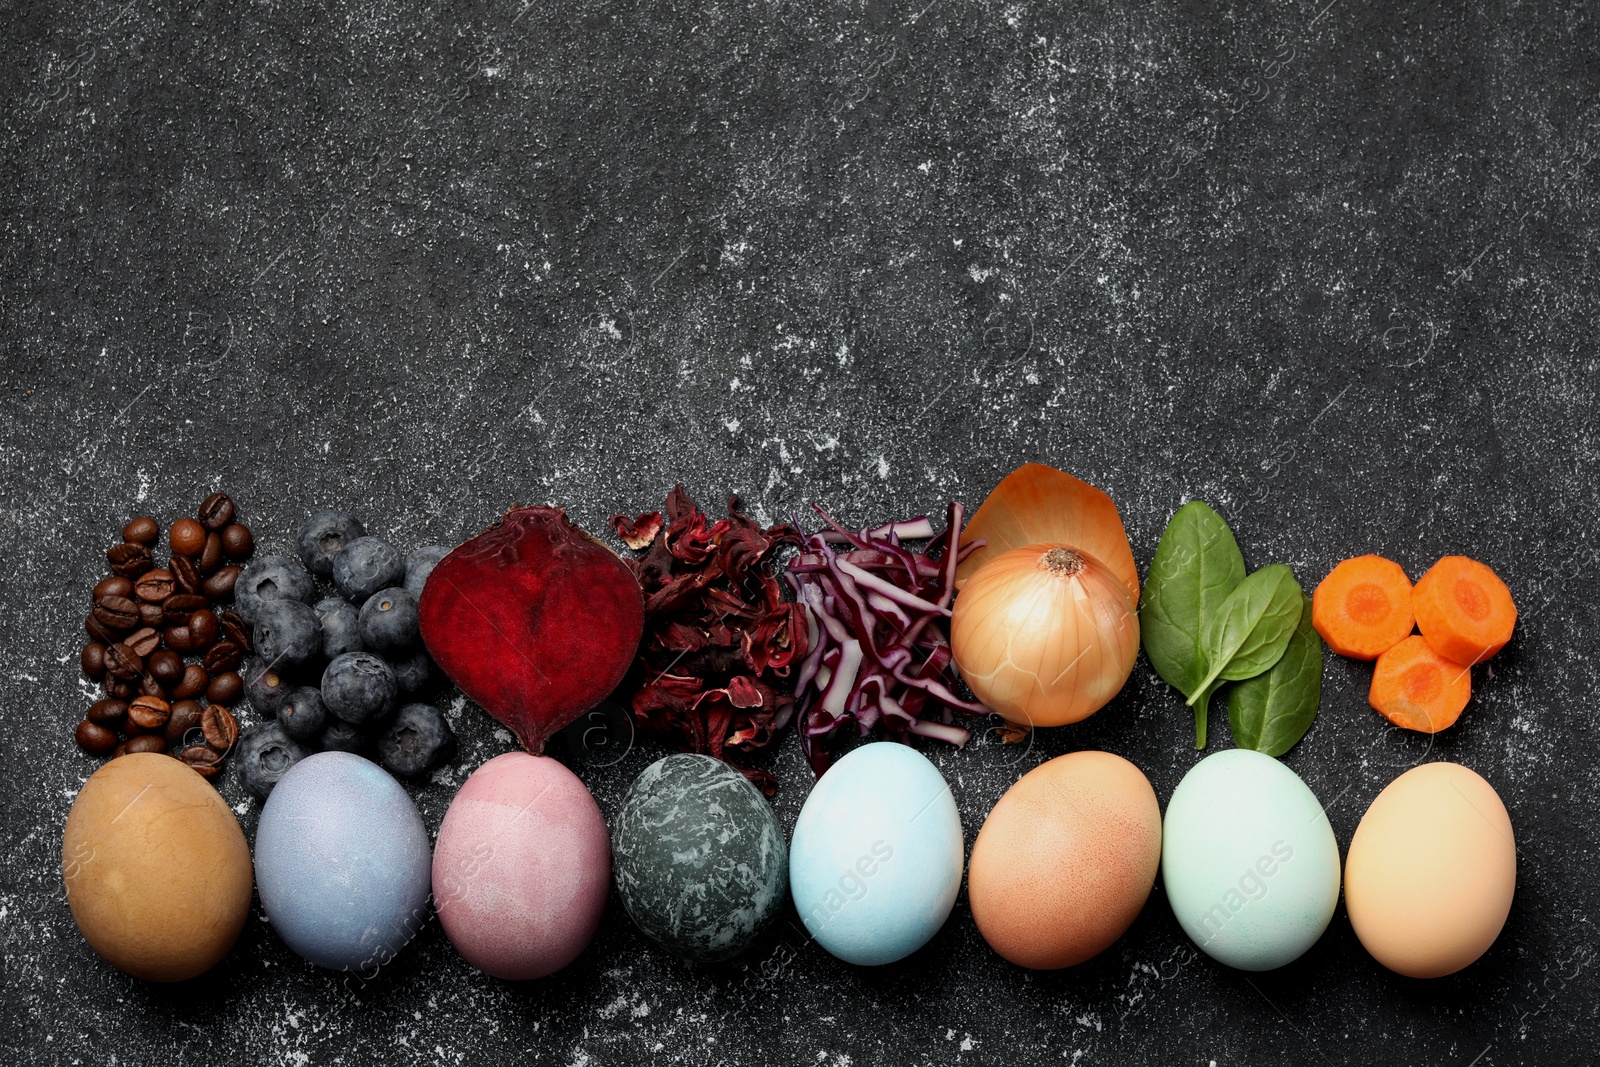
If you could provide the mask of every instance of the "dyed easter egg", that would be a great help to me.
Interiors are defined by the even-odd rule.
[[[1302,780],[1277,759],[1249,749],[1219,751],[1201,760],[1182,779],[1170,799],[1163,826],[1161,867],[1165,893],[1182,928],[1205,953],[1225,964],[1248,972],[1278,968],[1298,958],[1320,938],[1332,917],[1339,896],[1340,860],[1337,843],[1321,804]]]
[[[825,950],[848,962],[863,965],[884,965],[906,957],[928,942],[944,924],[956,899],[962,877],[964,848],[958,812],[946,782],[928,758],[907,745],[879,741],[856,748],[827,770],[809,795],[796,822],[790,849],[790,883],[795,905],[809,932]]]
[[[427,832],[414,804],[398,782],[377,765],[349,752],[328,751],[308,756],[290,769],[274,788],[263,809],[255,839],[256,876],[261,900],[273,929],[292,950],[313,963],[333,969],[371,971],[391,960],[417,932],[428,915],[430,849]]]
[[[781,908],[788,888],[788,850],[772,807],[748,779],[721,761],[705,755],[678,754],[663,758],[650,766],[632,783],[617,819],[612,839],[617,887],[628,914],[646,935],[677,955],[696,961],[726,960],[744,950]]]
[[[590,942],[603,914],[611,876],[610,848],[605,824],[597,805],[580,779],[555,759],[514,751],[489,760],[468,778],[450,805],[438,835],[432,872],[435,902],[442,927],[457,951],[473,966],[496,978],[523,981],[548,975],[571,963]]]
[[[93,774],[79,792],[68,815],[63,841],[63,875],[69,907],[86,940],[98,954],[126,973],[148,981],[177,982],[203,974],[223,958],[238,938],[249,912],[252,894],[250,854],[238,821],[214,788],[193,769],[163,753],[135,753],[111,760]]]

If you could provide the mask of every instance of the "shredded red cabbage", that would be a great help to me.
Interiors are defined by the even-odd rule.
[[[784,576],[807,615],[807,651],[795,679],[801,746],[815,774],[821,776],[833,759],[831,740],[849,724],[861,738],[874,734],[908,744],[913,735],[964,745],[971,733],[955,723],[955,714],[988,715],[987,707],[956,695],[948,628],[957,563],[985,543],[980,540],[960,547],[963,506],[951,503],[945,530],[936,533],[926,516],[855,532],[844,528],[819,506],[812,505],[827,526],[803,539],[800,554],[790,561]],[[908,549],[902,541],[926,539],[924,549]]]

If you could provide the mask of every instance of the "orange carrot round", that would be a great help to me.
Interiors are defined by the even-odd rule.
[[[1431,734],[1447,728],[1456,722],[1471,696],[1470,668],[1439,656],[1421,636],[1410,636],[1377,657],[1369,694],[1369,703],[1390,722],[1403,728]]]
[[[1440,559],[1417,583],[1413,592],[1413,604],[1419,630],[1428,643],[1440,656],[1468,666],[1484,661],[1500,650],[1512,638],[1517,612],[1509,589],[1488,566],[1463,556],[1447,556]]]
[[[1372,660],[1407,637],[1413,629],[1412,585],[1399,564],[1376,555],[1365,555],[1344,560],[1335,567],[1314,591],[1312,623],[1324,642],[1338,654],[1357,659]]]

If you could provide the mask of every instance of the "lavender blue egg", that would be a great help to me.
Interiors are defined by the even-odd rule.
[[[272,927],[290,948],[311,962],[332,969],[370,971],[390,961],[410,940],[426,920],[431,882],[431,852],[427,833],[418,811],[400,784],[376,764],[348,752],[321,752],[301,760],[277,783],[262,812],[255,838],[255,872],[260,898]]]
[[[883,965],[906,957],[931,940],[949,916],[960,886],[964,862],[963,834],[953,796],[936,767],[923,755],[902,743],[878,742],[858,747],[834,764],[819,780],[803,806],[792,835],[790,851],[790,892],[805,927],[821,946],[840,959],[859,965]]]

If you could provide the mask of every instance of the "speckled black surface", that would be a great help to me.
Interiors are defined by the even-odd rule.
[[[873,4],[155,4],[10,4],[0,15],[0,467],[1,923],[5,966],[0,1036],[6,1062],[75,1063],[1326,1063],[1587,1063],[1600,1040],[1597,934],[1596,435],[1600,113],[1595,5],[1582,3],[1129,5],[927,1]],[[1494,563],[1523,609],[1518,637],[1485,671],[1462,725],[1432,741],[1391,732],[1364,704],[1367,666],[1330,658],[1320,723],[1286,758],[1326,803],[1342,848],[1379,787],[1421,758],[1463,761],[1502,792],[1519,835],[1520,888],[1506,931],[1484,959],[1458,976],[1423,984],[1387,974],[1361,951],[1341,910],[1315,949],[1282,972],[1250,978],[1195,956],[1158,891],[1129,935],[1096,961],[1065,973],[1023,974],[987,952],[963,903],[927,950],[883,970],[850,969],[784,927],[737,964],[690,969],[646,944],[614,903],[591,950],[558,979],[514,987],[472,973],[433,924],[372,982],[342,981],[296,959],[256,920],[220,970],[184,989],[139,986],[97,961],[66,915],[58,870],[59,830],[91,765],[69,738],[88,697],[74,667],[82,614],[108,538],[130,512],[172,516],[225,485],[274,551],[309,507],[347,504],[403,546],[460,539],[515,501],[560,501],[585,525],[656,505],[677,478],[709,502],[735,488],[766,518],[817,500],[857,523],[979,499],[999,476],[1029,457],[1062,465],[1113,493],[1143,566],[1180,501],[1207,498],[1233,523],[1249,564],[1288,561],[1309,585],[1344,555],[1377,550],[1417,574],[1441,554],[1460,551]],[[1181,704],[1142,664],[1122,696],[1092,720],[1017,749],[929,750],[950,779],[970,838],[1009,781],[1050,753],[1105,746],[1143,767],[1163,801],[1196,757]],[[432,832],[464,770],[510,745],[476,708],[453,703],[461,769],[415,793]],[[580,767],[605,812],[658,751],[642,748]],[[807,778],[791,737],[778,760],[780,818],[792,828]],[[225,783],[249,830],[260,811]]]

